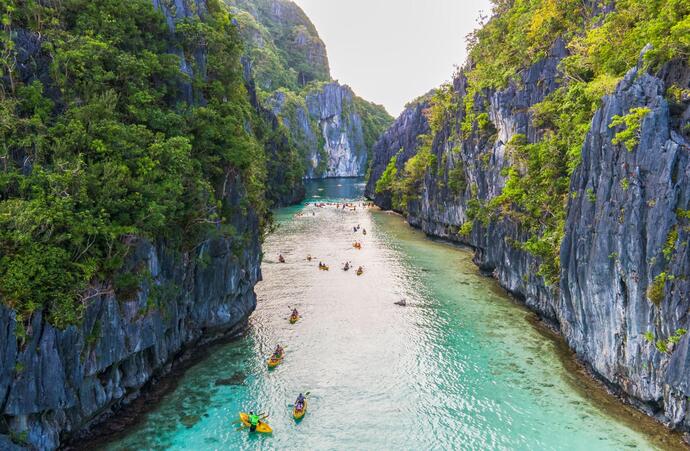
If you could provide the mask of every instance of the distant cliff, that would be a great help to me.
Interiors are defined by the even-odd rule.
[[[264,106],[275,114],[288,132],[292,143],[301,159],[304,178],[364,176],[367,171],[372,147],[376,140],[393,120],[383,108],[357,97],[349,87],[331,80],[326,48],[310,20],[296,4],[287,0],[226,0],[234,14],[246,46],[246,52],[252,66],[259,99]]]
[[[475,263],[560,332],[581,359],[606,385],[670,427],[689,431],[690,361],[689,343],[690,213],[690,69],[684,56],[689,50],[680,37],[682,18],[690,13],[687,6],[679,12],[672,2],[660,2],[655,9],[639,9],[631,4],[602,9],[598,4],[561,5],[537,1],[527,9],[506,5],[476,34],[468,65],[455,76],[452,84],[439,88],[422,115],[419,105],[410,106],[375,146],[374,163],[366,194],[380,206],[403,212],[410,223],[429,234],[472,246]],[[523,24],[537,23],[550,16],[552,28],[527,27]],[[573,24],[588,16],[586,38]],[[651,45],[643,49],[636,37],[643,30]]]
[[[279,90],[266,100],[266,104],[280,119],[306,157],[306,178],[364,176],[367,170],[373,139],[387,122],[384,112],[356,97],[350,88],[333,82],[308,86],[303,91],[304,98],[285,90]],[[380,118],[370,116],[372,109]]]

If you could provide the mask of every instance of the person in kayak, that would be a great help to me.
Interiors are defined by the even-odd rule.
[[[305,398],[302,393],[300,393],[295,403],[295,409],[298,411],[302,411],[304,408],[304,404]]]
[[[281,263],[285,263],[285,259],[282,255],[281,253],[279,256],[279,262]]]
[[[294,319],[295,318],[299,317],[298,309],[294,308],[291,315]]]
[[[253,411],[250,411],[248,417],[250,425],[250,431],[255,432],[260,422],[260,416],[256,414],[255,415]]]
[[[350,268],[349,262],[346,262],[343,268],[344,271],[348,271]]]
[[[273,359],[278,359],[282,358],[284,351],[284,349],[278,344],[275,349],[273,357],[275,358]]]

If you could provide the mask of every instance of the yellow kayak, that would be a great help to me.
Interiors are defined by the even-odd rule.
[[[304,405],[302,410],[298,410],[295,408],[293,408],[293,416],[295,420],[300,420],[305,416],[307,409],[307,401],[305,398],[304,403]]]
[[[359,270],[356,272],[357,276],[361,276],[363,273],[363,271],[361,270]]]
[[[300,318],[299,314],[298,316],[291,316],[289,320],[290,324],[295,324]]]
[[[282,364],[283,356],[281,356],[281,357],[277,359],[272,357],[267,360],[267,364],[269,368],[273,368],[277,367],[281,362]]]
[[[256,428],[256,432],[261,433],[269,434],[273,432],[271,427],[267,423],[260,421]],[[244,426],[250,427],[249,417],[248,413],[240,412],[239,415],[240,419]]]

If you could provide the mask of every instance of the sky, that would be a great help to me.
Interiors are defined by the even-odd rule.
[[[315,25],[327,48],[333,78],[352,87],[358,96],[385,106],[389,113],[396,116],[402,111],[406,103],[451,79],[455,66],[460,66],[465,62],[466,54],[465,36],[478,26],[480,11],[488,15],[491,9],[489,0],[293,0],[302,7]]]

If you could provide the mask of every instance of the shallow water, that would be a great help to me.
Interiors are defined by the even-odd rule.
[[[110,450],[343,449],[541,449],[648,449],[659,446],[665,435],[653,436],[641,430],[659,431],[639,414],[617,403],[580,374],[561,344],[534,325],[533,315],[504,295],[493,280],[481,276],[471,261],[471,252],[427,239],[424,235],[409,228],[398,216],[359,208],[355,211],[301,205],[277,211],[278,230],[265,241],[264,281],[257,286],[259,304],[245,338],[213,348],[210,357],[188,371],[175,390],[127,435],[105,447]],[[310,200],[352,199],[361,196],[362,180],[342,179],[309,184]],[[251,409],[267,412],[275,434],[268,437],[236,431],[232,423],[239,411]],[[296,425],[288,406],[299,393],[310,391],[308,413],[303,421]],[[284,363],[270,372],[264,361],[278,342],[287,347]],[[346,260],[365,267],[363,276],[339,269]],[[295,326],[288,323],[289,306],[298,308],[304,317]],[[330,271],[318,271],[318,260],[330,265]],[[367,235],[352,232],[357,223],[367,230]],[[287,264],[276,263],[279,252],[286,257]],[[363,250],[352,248],[354,239],[362,242]],[[404,297],[408,307],[393,305]],[[316,258],[306,262],[308,253]]]

